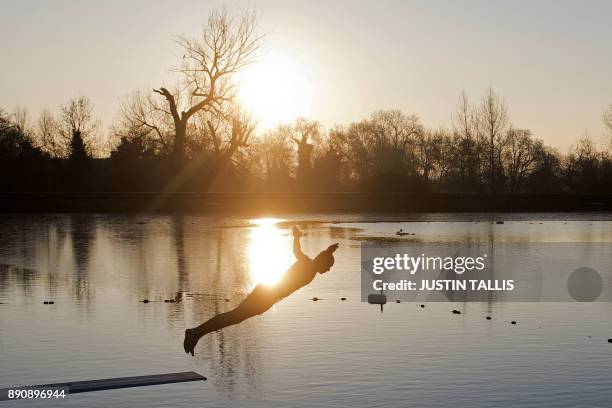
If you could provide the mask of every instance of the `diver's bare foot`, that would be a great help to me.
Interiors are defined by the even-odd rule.
[[[188,329],[186,330],[185,331],[185,336],[183,345],[184,347],[185,353],[191,354],[193,357],[195,347],[200,337],[196,334],[194,329]]]

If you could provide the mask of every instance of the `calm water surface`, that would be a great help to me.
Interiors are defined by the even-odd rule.
[[[429,242],[612,242],[612,214],[558,214],[475,216],[457,214],[408,216],[310,215],[274,219],[212,218],[201,216],[126,216],[92,215],[5,216],[0,219],[0,387],[194,370],[208,377],[209,381],[74,395],[58,402],[8,402],[7,406],[107,407],[112,406],[156,407],[280,406],[329,407],[424,406],[437,407],[574,406],[609,407],[612,400],[612,343],[612,303],[429,303],[424,310],[412,303],[388,304],[384,310],[360,302],[360,244],[365,240],[392,239],[399,227],[416,234],[406,239]],[[236,306],[257,282],[272,282],[292,263],[290,226],[296,223],[302,227],[304,252],[313,255],[333,242],[341,242],[333,270],[262,315],[203,338],[193,359],[182,352],[183,329]],[[460,316],[449,313],[454,307],[464,311]],[[499,217],[507,219],[504,225],[494,225]],[[44,300],[53,300],[55,305],[43,305]],[[483,319],[490,312],[492,321]]]

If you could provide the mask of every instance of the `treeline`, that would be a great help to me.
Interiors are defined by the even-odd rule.
[[[324,131],[319,122],[301,119],[255,136],[251,135],[252,128],[241,133],[230,129],[228,139],[215,141],[214,130],[194,125],[186,130],[185,157],[179,167],[171,149],[165,149],[156,134],[162,129],[135,132],[127,120],[117,122],[111,133],[112,143],[106,147],[99,141],[99,123],[94,119],[92,103],[85,97],[79,97],[62,106],[57,117],[45,110],[33,124],[24,109],[16,109],[11,115],[0,110],[0,186],[3,191],[352,191],[567,193],[612,192],[612,158],[609,149],[600,149],[589,137],[578,140],[567,154],[562,154],[533,136],[529,130],[512,126],[504,101],[489,88],[477,105],[470,102],[465,94],[461,96],[449,128],[426,128],[415,115],[408,115],[396,110],[377,111],[364,120]],[[172,126],[168,126],[166,143],[171,146]],[[233,126],[242,129],[234,120]]]
[[[0,191],[347,191],[591,193],[612,192],[612,157],[608,147],[600,148],[587,137],[578,140],[566,155],[547,146],[527,129],[514,126],[503,99],[489,88],[475,104],[463,93],[453,113],[450,127],[433,128],[423,125],[418,117],[395,110],[378,111],[361,121],[325,130],[317,121],[302,119],[259,134],[253,121],[236,102],[235,76],[254,59],[263,37],[256,33],[256,14],[247,12],[235,17],[225,8],[210,13],[199,38],[178,37],[177,41],[183,55],[177,70],[177,86],[135,91],[122,101],[115,123],[106,135],[102,133],[89,99],[83,96],[70,100],[55,113],[45,111],[34,121],[22,107],[10,113],[0,110]],[[602,118],[612,133],[612,105]]]

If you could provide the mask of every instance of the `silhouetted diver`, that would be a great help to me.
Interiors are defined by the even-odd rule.
[[[185,352],[194,355],[194,349],[199,339],[210,332],[216,331],[231,325],[237,324],[249,318],[263,313],[269,309],[277,302],[310,283],[318,273],[324,273],[330,270],[334,262],[333,254],[338,247],[338,243],[331,245],[312,259],[305,255],[302,251],[300,243],[301,232],[293,226],[293,251],[297,260],[285,274],[281,277],[280,281],[272,286],[257,285],[251,293],[234,309],[228,312],[219,314],[197,327],[185,330],[184,348]]]

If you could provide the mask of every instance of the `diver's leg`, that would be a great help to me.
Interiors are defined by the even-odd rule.
[[[194,354],[194,349],[200,338],[207,334],[241,322],[248,318],[258,314],[254,311],[250,313],[247,308],[245,308],[243,302],[236,308],[228,312],[222,313],[214,317],[197,327],[185,330],[184,348],[186,353]]]
[[[201,337],[213,331],[216,331],[241,322],[255,314],[250,315],[240,305],[238,307],[228,312],[222,313],[214,317],[192,330]]]

